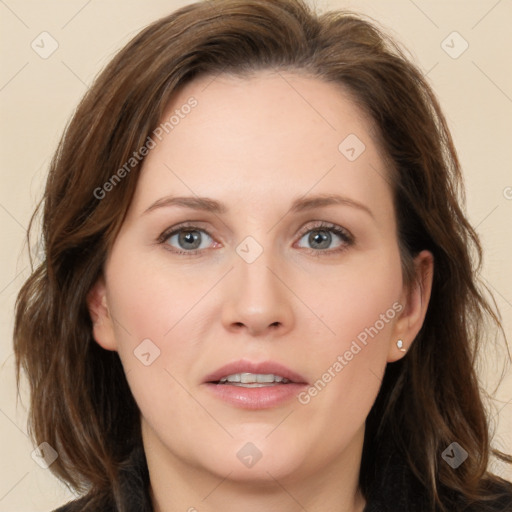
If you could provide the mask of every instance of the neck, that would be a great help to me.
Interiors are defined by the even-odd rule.
[[[364,426],[354,437],[351,443],[342,454],[322,467],[309,469],[302,466],[295,471],[283,474],[276,478],[267,471],[265,476],[256,480],[238,478],[234,471],[223,475],[175,456],[161,442],[146,422],[142,419],[143,442],[150,476],[150,493],[154,512],[217,512],[221,510],[225,512],[261,512],[261,510],[280,510],[280,512],[295,512],[300,509],[310,512],[363,512],[365,501],[359,490],[358,482],[364,432]]]

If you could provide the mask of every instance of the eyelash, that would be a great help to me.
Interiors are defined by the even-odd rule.
[[[342,240],[343,245],[335,249],[321,250],[302,248],[308,253],[316,257],[326,256],[342,252],[354,244],[355,240],[349,231],[336,225],[322,221],[316,221],[313,226],[307,226],[307,228],[302,229],[299,235],[299,241],[306,234],[312,231],[326,231],[334,233]],[[175,254],[185,256],[196,256],[207,249],[196,249],[189,251],[180,251],[168,248],[171,247],[167,242],[169,238],[184,231],[187,232],[198,231],[207,234],[213,241],[213,236],[206,230],[186,221],[163,232],[157,239],[157,243],[163,245],[167,245],[166,249]]]

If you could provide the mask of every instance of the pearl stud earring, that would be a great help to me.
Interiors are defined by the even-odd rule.
[[[397,346],[400,351],[405,352],[407,351],[405,350],[407,349],[403,348],[403,340],[401,339],[400,338],[397,342]]]

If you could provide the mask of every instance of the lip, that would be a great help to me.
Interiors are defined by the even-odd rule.
[[[292,400],[308,385],[304,377],[283,365],[276,362],[269,361],[258,363],[245,360],[240,360],[226,365],[205,377],[203,384],[214,396],[231,405],[238,408],[255,410],[276,407]],[[248,388],[227,384],[217,384],[221,378],[235,373],[275,374],[284,377],[291,382],[284,384],[279,384],[252,388]]]

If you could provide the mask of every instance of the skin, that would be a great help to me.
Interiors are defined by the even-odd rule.
[[[176,95],[165,119],[193,95],[199,103],[146,157],[129,212],[109,255],[102,276],[91,291],[88,301],[96,340],[105,349],[118,351],[131,389],[141,411],[143,439],[150,473],[154,510],[164,512],[187,510],[259,512],[263,510],[361,512],[366,504],[357,486],[366,418],[376,397],[387,364],[406,355],[396,345],[401,338],[407,350],[422,326],[430,294],[433,262],[431,253],[424,251],[415,258],[418,282],[407,288],[403,283],[392,195],[370,121],[338,86],[297,74],[260,72],[249,77],[205,77],[188,84]],[[240,359],[281,362],[313,383],[327,371],[364,329],[374,325],[395,303],[401,308],[322,390],[305,405],[296,400],[265,410],[243,410],[218,399],[201,384],[205,376],[227,363]],[[210,197],[226,205],[227,212],[218,214],[175,206],[158,207],[144,213],[156,201],[169,195]],[[201,252],[194,256],[175,254],[188,249],[175,236],[158,244],[161,233],[184,221],[193,221],[202,231]],[[292,201],[301,197],[337,193],[368,208],[371,213],[345,202],[295,213],[289,211]],[[355,241],[349,244],[333,233],[326,249],[315,246],[316,220],[348,229]],[[149,366],[142,365],[132,352],[147,337],[160,349],[160,356]],[[358,158],[350,162],[337,148],[349,134],[355,134],[367,147]],[[235,249],[249,235],[264,249],[255,262],[247,263]],[[249,441],[263,454],[251,469],[240,462],[236,453]]]

